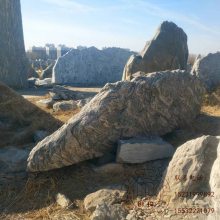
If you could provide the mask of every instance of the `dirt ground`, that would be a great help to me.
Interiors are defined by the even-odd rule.
[[[135,168],[131,166],[126,167],[125,173],[118,175],[109,175],[96,173],[93,168],[96,164],[96,160],[91,160],[79,164],[48,172],[31,174],[25,173],[16,175],[8,176],[4,183],[0,175],[0,204],[0,219],[5,220],[10,219],[17,220],[28,219],[47,220],[58,219],[62,220],[75,219],[85,220],[89,219],[89,213],[86,213],[83,207],[83,199],[88,194],[106,186],[115,185],[124,185],[127,180],[138,173],[130,172]],[[164,136],[164,138],[176,147],[188,140],[204,134],[216,135],[220,135],[220,89],[216,92],[208,95],[204,98],[204,102],[202,108],[201,113],[192,124]],[[28,101],[37,106],[42,110],[54,118],[62,123],[67,122],[69,118],[73,117],[80,109],[73,112],[57,113],[50,109],[44,108],[37,105],[37,101],[41,99],[48,98],[48,90],[39,90],[37,94],[36,91],[19,91]],[[63,193],[72,203],[68,209],[61,208],[56,202],[56,197],[57,193]],[[96,94],[101,88],[75,88],[71,87],[71,89]],[[132,207],[136,198],[135,196],[130,200],[125,202],[126,207]],[[136,165],[135,170],[140,169]],[[165,163],[169,163],[168,159]]]

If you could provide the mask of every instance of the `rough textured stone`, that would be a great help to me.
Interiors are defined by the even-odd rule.
[[[111,189],[102,189],[100,190],[99,190],[86,196],[84,200],[84,205],[86,210],[94,211],[97,205],[102,205],[100,204],[105,203],[108,205],[112,205],[112,204],[121,202],[124,199],[126,192],[125,190]]]
[[[218,52],[211,54],[211,53],[204,57],[199,56],[196,60],[193,66],[191,73],[197,76],[205,85],[208,91],[209,90],[213,90],[217,87],[220,86],[220,52]]]
[[[90,219],[93,220],[125,220],[128,212],[119,204],[109,205],[105,203],[101,203],[103,204],[97,205],[96,209],[92,215]]]
[[[66,101],[56,102],[53,106],[53,110],[56,111],[67,111],[74,110],[78,108],[77,105],[77,103],[75,101],[71,100],[70,101]]]
[[[220,183],[219,173],[220,145],[220,139],[216,137],[212,136],[203,136],[187,142],[179,147],[176,151],[167,169],[164,174],[163,180],[160,191],[158,197],[159,198],[171,204],[174,203],[181,202],[185,199],[193,199],[196,195],[191,193],[197,192],[201,193],[206,192],[214,192],[214,197],[198,195],[198,199],[204,200],[205,198],[213,200],[214,204],[219,203],[220,188],[219,181]],[[181,196],[178,195],[178,191],[181,195],[181,191],[186,193]],[[186,195],[187,192],[191,194]]]
[[[159,137],[148,137],[144,138],[134,138],[127,140],[120,140],[118,144],[118,147],[116,161],[120,163],[142,163],[153,160],[166,158],[171,157],[173,156],[174,150],[173,146],[168,143],[164,141]]]
[[[24,45],[23,33],[21,13],[20,0],[1,0],[0,3],[0,40],[0,81],[1,81],[10,86],[18,88],[22,87],[27,86],[28,70],[28,59],[27,61]]]
[[[53,86],[51,78],[47,78],[40,80],[41,79],[37,79],[35,82],[35,85],[41,87],[49,88]]]
[[[123,165],[118,163],[109,163],[98,167],[95,167],[93,170],[98,173],[101,174],[117,174],[121,175],[124,171]]]
[[[174,71],[172,72],[167,71],[163,72],[156,72],[144,77],[138,77],[131,81],[123,81],[112,84],[107,84],[83,109],[66,124],[56,132],[39,143],[32,151],[29,158],[28,169],[31,171],[41,171],[53,169],[77,163],[84,160],[100,157],[106,153],[112,151],[118,140],[130,138],[137,136],[154,135],[162,135],[172,131],[174,129],[192,122],[192,121],[200,111],[202,97],[204,89],[199,80],[190,74],[183,71]]]
[[[83,107],[92,100],[93,97],[90,97],[85,99],[79,100],[79,102],[77,104],[78,107],[81,108]]]
[[[67,84],[71,83],[77,85],[85,86],[96,85],[104,85],[109,82],[115,82],[121,80],[122,75],[124,66],[128,58],[133,53],[128,50],[119,48],[107,48],[100,50],[94,47],[91,47],[80,50],[78,49],[73,49],[63,56],[58,59],[55,65],[53,72],[53,82],[60,84]]]
[[[74,91],[66,88],[62,86],[56,85],[56,87],[55,85],[50,93],[50,97],[51,96],[53,100],[67,100],[76,99],[77,95],[78,94]]]
[[[134,76],[132,75],[139,71],[146,73],[149,73],[157,71],[172,70],[179,69],[186,70],[187,66],[188,53],[187,40],[187,36],[184,31],[172,22],[165,21],[161,25],[157,31],[153,39],[147,43],[145,47],[142,52],[138,55],[134,55],[130,57],[124,69],[123,80],[131,80]]]

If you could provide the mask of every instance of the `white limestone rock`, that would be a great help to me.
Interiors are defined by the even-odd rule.
[[[99,85],[103,85],[121,80],[122,75],[124,66],[127,60],[133,53],[128,50],[119,48],[107,48],[100,50],[94,47],[86,48],[81,50],[77,49],[73,49],[63,56],[58,59],[54,67],[53,71],[52,82],[59,84],[71,84],[83,86]]]
[[[127,140],[121,140],[118,142],[118,146],[117,155],[116,161],[120,163],[142,163],[153,160],[167,158],[172,156],[174,152],[174,149],[172,145],[164,141],[159,137],[150,137],[146,138],[134,138]]]

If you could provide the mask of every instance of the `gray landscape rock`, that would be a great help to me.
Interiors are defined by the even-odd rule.
[[[189,141],[178,147],[166,171],[165,171],[160,191],[157,197],[165,201],[170,204],[180,204],[185,200],[193,199],[196,195],[191,193],[200,193],[197,195],[199,200],[209,199],[212,204],[219,210],[216,206],[216,204],[219,204],[220,198],[220,177],[219,173],[220,149],[220,138],[213,136],[203,136]],[[206,195],[205,197],[203,193],[208,193],[210,192],[214,192],[214,197]],[[185,194],[188,192],[188,195]]]
[[[131,80],[134,76],[132,75],[139,71],[146,73],[149,73],[157,71],[173,70],[178,69],[186,70],[187,68],[188,51],[187,40],[187,36],[184,31],[172,22],[164,21],[160,26],[152,40],[146,43],[146,45],[142,52],[138,55],[132,55],[129,59],[124,69],[122,80]]]
[[[43,99],[36,102],[39,106],[47,108],[52,108],[54,103],[56,102],[51,98],[47,99]]]
[[[70,101],[66,101],[56,102],[53,106],[53,110],[56,111],[67,111],[74,110],[78,108],[77,105],[77,103],[75,101],[71,100]]]
[[[211,91],[215,89],[219,86],[220,86],[220,52],[216,52],[218,53],[211,53],[206,56],[203,57],[199,56],[196,60],[193,66],[191,73],[197,76],[205,85],[208,91]]]
[[[96,209],[93,213],[90,219],[93,220],[125,220],[127,215],[128,211],[119,204],[109,205],[105,203],[101,203],[103,204],[97,205]]]
[[[52,98],[52,99],[56,101],[57,100],[72,100],[77,98],[77,92],[74,91],[64,87],[63,86],[55,85],[50,93],[50,95]]]
[[[27,159],[30,152],[30,150],[26,148],[24,149],[23,147],[22,149],[14,147],[3,147],[5,148],[0,148],[0,172],[18,172],[25,171],[26,169],[27,163]]]
[[[124,200],[126,192],[125,190],[113,189],[103,189],[99,190],[86,196],[84,200],[84,206],[87,211],[93,211],[96,209],[97,205],[102,205],[100,204],[106,203],[107,205],[111,205],[117,203],[119,203]]]
[[[120,163],[142,163],[153,160],[166,158],[171,157],[173,156],[174,150],[173,146],[168,143],[164,141],[159,137],[148,137],[144,138],[134,138],[127,140],[120,140],[118,143],[118,147],[116,161]]]
[[[170,132],[176,128],[191,123],[194,118],[199,114],[203,95],[204,89],[199,79],[184,71],[168,71],[152,73],[146,76],[136,78],[131,81],[122,81],[112,84],[107,84],[80,112],[71,119],[56,132],[39,143],[31,152],[28,161],[28,171],[44,171],[59,168],[97,157],[101,157],[106,153],[112,151],[118,140],[140,136],[153,135],[163,135]]]
[[[38,78],[35,82],[35,85],[41,87],[49,88],[53,86],[52,81],[52,79],[50,78],[46,78],[41,80],[39,79]]]
[[[28,86],[27,82],[29,65],[28,62],[25,51],[23,33],[22,20],[21,11],[20,0],[1,0],[0,3],[0,40],[0,81],[4,83],[9,86],[19,88]]]
[[[116,48],[105,48],[101,50],[94,47],[86,48],[81,50],[77,49],[73,49],[63,56],[58,59],[54,67],[53,72],[53,83],[62,84],[71,84],[83,86],[92,86],[104,85],[109,82],[111,83],[121,80],[124,66],[127,60],[133,53],[126,49]]]

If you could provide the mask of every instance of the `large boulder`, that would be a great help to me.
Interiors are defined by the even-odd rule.
[[[1,0],[0,3],[0,46],[0,80],[6,84],[12,87],[20,88],[21,87],[28,86],[27,80],[28,76],[28,72],[29,66],[25,51],[23,35],[22,20],[20,2],[20,0]]]
[[[142,52],[138,55],[132,55],[125,66],[122,80],[131,80],[134,76],[132,75],[139,71],[146,73],[149,73],[157,71],[172,70],[179,69],[186,70],[187,68],[188,51],[187,40],[187,36],[182,29],[172,22],[164,21],[160,26],[152,40],[148,42]]]
[[[73,49],[63,56],[58,59],[54,67],[53,72],[53,83],[62,84],[71,84],[83,86],[100,85],[104,85],[109,82],[112,83],[121,80],[122,75],[124,66],[127,60],[133,53],[128,50],[119,48],[107,48],[100,50],[94,47],[91,47],[80,50],[78,49]]]
[[[74,164],[89,159],[102,156],[108,152],[115,151],[114,147],[119,139],[148,135],[163,135],[178,127],[191,123],[198,113],[199,113],[204,89],[201,83],[197,78],[186,72],[178,70],[174,71],[156,72],[142,77],[138,77],[131,81],[122,81],[112,84],[108,84],[75,116],[66,124],[56,132],[39,143],[32,151],[29,156],[28,171],[44,171]]]
[[[215,209],[214,215],[215,213],[218,217],[220,214],[220,210],[219,206],[220,202],[220,177],[219,173],[220,155],[220,137],[210,136],[203,136],[189,141],[184,144],[177,149],[166,171],[165,171],[158,198],[166,202],[170,205],[178,206],[182,207],[183,201],[187,200],[189,205],[194,203],[201,206],[198,208],[204,208],[208,206]]]
[[[211,53],[206,56],[203,57],[199,56],[196,60],[193,66],[191,73],[197,76],[205,85],[207,90],[210,91],[217,89],[215,88],[219,86],[220,86],[220,52],[216,52],[218,53]]]

